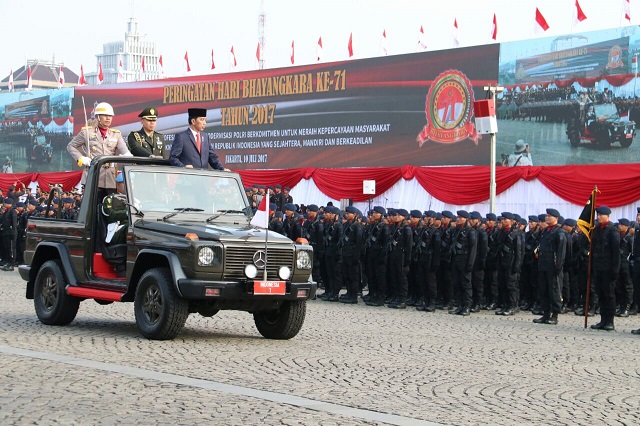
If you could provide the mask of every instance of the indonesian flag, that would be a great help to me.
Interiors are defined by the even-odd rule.
[[[534,33],[538,34],[546,31],[550,28],[546,20],[537,7],[536,9],[534,27]]]
[[[269,223],[269,193],[267,192],[261,201],[256,212],[250,222],[251,225],[257,227],[261,228],[268,229]]]
[[[426,38],[423,27],[421,24],[418,36],[418,51],[423,51],[427,50]]]
[[[323,48],[322,39],[323,38],[319,37],[316,50],[317,57],[317,61],[319,62],[322,60],[323,56]]]
[[[63,87],[65,83],[65,78],[63,68],[61,65],[59,68],[59,72],[58,87],[59,89]]]
[[[293,65],[295,61],[295,53],[294,44],[294,40],[292,40],[291,47],[291,53],[290,58],[292,66]]]
[[[27,69],[28,73],[27,74],[27,90],[32,90],[32,74],[31,69],[29,66]]]
[[[637,72],[638,66],[638,58],[637,54],[632,57],[631,62],[632,62],[634,71]]]
[[[620,121],[629,121],[629,110],[625,110],[627,111],[620,111],[619,118],[620,116]]]
[[[8,89],[9,91],[13,91],[14,89],[14,83],[13,74],[13,70],[11,69],[10,71],[8,85]]]
[[[494,12],[493,19],[491,34],[491,38],[494,40],[497,40],[497,34],[498,30],[497,23],[497,18],[495,13]]]
[[[388,46],[387,42],[386,29],[383,29],[382,40],[381,38],[380,47],[380,54],[386,56],[388,55]]]
[[[142,58],[141,65],[141,79],[144,80],[146,79],[145,60],[144,55]]]
[[[630,0],[623,0],[623,4],[624,18],[630,22],[631,22],[630,9]]]
[[[576,10],[575,21],[575,25],[576,25],[583,21],[587,19],[586,15],[584,14],[583,10],[582,10],[578,0],[576,0],[575,3]]]
[[[214,52],[212,48],[211,53],[211,70],[214,70],[215,68],[214,56]]]
[[[86,83],[86,81],[83,69],[83,65],[81,65],[80,76],[79,75],[78,85],[85,85]]]
[[[186,51],[184,57],[185,62],[186,60],[186,71],[187,73],[191,71],[190,64],[189,65],[188,51]]]
[[[164,72],[163,59],[162,55],[160,55],[158,61],[159,65],[160,77],[163,78],[164,76]]]
[[[459,47],[460,43],[459,42],[459,29],[456,18],[454,18],[454,23],[451,38],[451,47],[455,48]]]
[[[350,33],[350,35],[348,43],[348,51],[349,57],[353,57],[353,48],[352,37],[352,33]]]
[[[231,46],[230,55],[230,67],[233,68],[237,67],[237,62],[235,54],[233,45]]]
[[[124,76],[122,60],[120,59],[118,67],[117,83],[125,82],[124,81]]]
[[[99,61],[99,65],[98,80],[98,84],[102,84],[103,80],[104,82],[104,76],[101,61]]]

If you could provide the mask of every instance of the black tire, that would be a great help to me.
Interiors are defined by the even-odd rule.
[[[166,340],[173,339],[182,329],[188,316],[188,302],[178,296],[173,284],[172,276],[168,268],[154,268],[145,272],[141,277],[137,287],[134,303],[134,308],[136,323],[142,335],[149,339],[156,340]]]
[[[624,139],[620,139],[620,144],[622,148],[629,148],[633,141],[633,139],[631,138],[622,138]]]
[[[306,300],[299,301],[285,301],[279,309],[275,310],[263,311],[254,313],[254,322],[260,334],[267,339],[274,339],[283,340],[290,339],[296,336],[303,325],[306,313]]]
[[[66,292],[66,287],[67,283],[58,261],[53,260],[49,260],[42,265],[38,271],[34,285],[34,305],[37,317],[43,324],[50,325],[67,325],[72,322],[75,318],[79,309],[80,299],[70,296]]]

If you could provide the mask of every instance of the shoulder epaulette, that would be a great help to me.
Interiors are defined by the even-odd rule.
[[[114,133],[121,133],[120,130],[116,129],[109,129]]]
[[[81,130],[92,129],[94,128],[91,126],[85,126],[81,128],[83,129]]]

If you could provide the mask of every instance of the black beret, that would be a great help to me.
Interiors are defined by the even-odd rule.
[[[356,215],[360,217],[364,216],[363,215],[361,211],[357,208],[356,209]]]
[[[4,200],[4,204],[8,204],[12,205],[14,202],[15,201],[11,198],[5,198]]]
[[[370,216],[374,213],[374,210],[372,209],[367,211],[367,215]]]
[[[528,222],[527,219],[521,217],[518,221],[519,223],[523,225],[527,225]]]
[[[637,207],[637,212],[640,213],[640,207]]]
[[[428,217],[435,217],[436,213],[436,212],[432,210],[429,210],[425,212],[425,215]]]
[[[291,188],[287,186],[286,185],[283,189],[287,191],[290,191]]]
[[[397,214],[396,209],[392,208],[389,208],[387,211],[388,216],[396,215]]]
[[[503,219],[507,219],[514,220],[514,215],[512,213],[508,212],[503,212],[502,211],[501,216]]]
[[[18,202],[14,205],[18,208],[19,207],[25,207],[25,203],[23,202]]]
[[[622,218],[618,220],[618,222],[619,224],[625,226],[630,226],[630,222],[629,220],[625,218]]]
[[[497,220],[497,216],[493,213],[487,213],[486,215],[486,219],[488,220],[495,221]]]
[[[473,219],[482,219],[482,214],[477,211],[472,211],[470,214],[470,218]]]
[[[345,212],[355,214],[357,215],[358,213],[358,209],[356,207],[352,206],[348,206],[345,208]]]
[[[188,117],[191,118],[195,118],[206,117],[207,113],[207,110],[202,108],[189,108],[188,111]]]
[[[514,220],[519,221],[520,221],[521,217],[519,214],[515,213],[512,215],[514,216]]]
[[[563,225],[565,220],[563,216],[559,216],[558,219],[558,224]]]
[[[244,188],[245,192],[251,191],[253,189],[250,187],[246,187]]]
[[[609,207],[605,206],[601,206],[595,209],[598,214],[609,215],[611,214],[611,210]]]
[[[386,209],[384,207],[380,206],[374,206],[373,211],[381,214],[382,215],[386,214]]]
[[[336,206],[331,206],[331,213],[338,215],[342,214],[341,213],[341,209]]]
[[[36,205],[37,207],[38,203],[36,199],[32,198],[28,200],[29,204],[34,205]]]
[[[468,219],[470,216],[468,212],[464,210],[459,210],[456,212],[458,217],[462,217]]]
[[[281,184],[276,184],[275,187],[277,189],[281,189],[282,188]]]
[[[416,218],[421,218],[422,216],[422,212],[419,210],[413,209],[415,210],[411,210],[410,215],[411,217]]]
[[[275,187],[271,186],[266,187],[271,190],[274,190],[274,188]]]
[[[538,215],[538,219],[540,222],[544,222],[546,218],[546,214],[540,214]]]
[[[145,109],[138,115],[138,117],[146,119],[150,121],[155,121],[158,116],[158,110],[152,107],[149,107]],[[206,110],[203,111],[205,111],[205,115],[203,116],[206,116]]]
[[[276,211],[278,212],[275,212],[274,216],[277,218],[279,218],[283,216],[283,213],[280,211]]]
[[[559,218],[560,216],[560,212],[559,214],[558,210],[550,208],[547,208],[546,211],[547,214],[554,217]]]
[[[445,210],[446,211],[442,211],[442,216],[445,217],[452,219],[455,217],[451,211]]]
[[[277,209],[277,205],[274,203],[270,203],[269,205],[269,209],[273,211],[275,211]]]
[[[528,218],[529,221],[535,222],[539,222],[539,217],[536,215],[529,215]]]
[[[319,208],[318,206],[314,204],[311,204],[307,206],[307,211],[316,212],[320,209]]]
[[[577,221],[576,220],[571,218],[567,218],[566,220],[565,218],[564,225],[566,225],[571,227],[575,227],[577,225]]]
[[[63,198],[63,203],[74,203],[74,199],[69,197]]]
[[[409,216],[409,212],[405,209],[399,209],[395,211],[397,212],[397,214],[402,216],[406,218],[407,217]]]
[[[441,220],[442,218],[442,213],[437,212],[434,216],[435,220]]]
[[[284,209],[287,210],[293,211],[295,212],[297,210],[295,204],[291,203],[287,203],[285,204],[284,205]]]

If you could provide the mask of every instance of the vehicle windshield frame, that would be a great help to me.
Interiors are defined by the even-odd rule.
[[[618,117],[618,113],[615,104],[594,104],[594,112],[597,117],[601,117],[603,116],[607,118]]]

